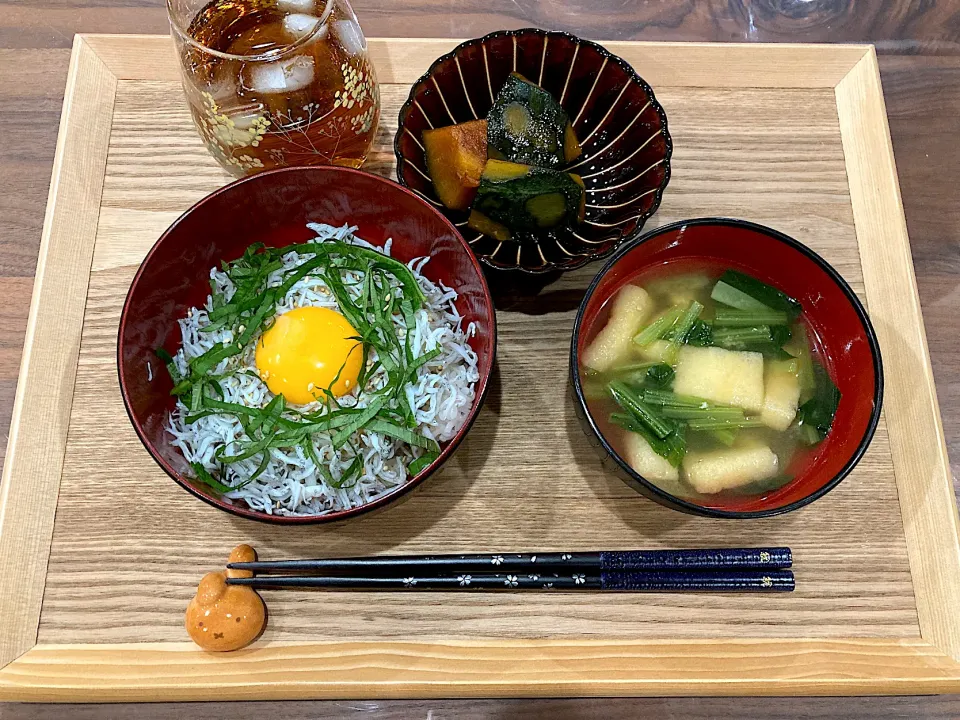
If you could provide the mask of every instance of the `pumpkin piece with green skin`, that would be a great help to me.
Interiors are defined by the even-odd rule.
[[[486,164],[472,210],[485,219],[513,231],[535,232],[579,221],[584,206],[584,190],[582,182],[578,176],[557,170],[491,159]],[[472,224],[475,229],[496,238],[496,235]]]
[[[580,156],[582,151],[567,114],[550,93],[517,73],[511,73],[501,89],[488,116],[488,153],[491,158],[551,168],[558,168]]]

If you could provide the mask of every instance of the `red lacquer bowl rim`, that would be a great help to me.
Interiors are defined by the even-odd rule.
[[[862,458],[872,440],[881,415],[884,383],[880,348],[874,329],[864,307],[849,285],[837,271],[817,253],[792,237],[771,228],[745,220],[719,217],[707,217],[679,221],[656,228],[620,247],[593,279],[584,296],[577,313],[573,330],[570,357],[570,375],[576,399],[592,431],[607,452],[625,473],[649,491],[661,504],[702,516],[731,519],[745,519],[771,517],[799,509],[822,497],[845,479]],[[622,257],[640,245],[659,236],[690,226],[718,226],[744,229],[765,235],[786,245],[810,259],[833,281],[849,302],[864,330],[873,363],[874,377],[873,407],[868,424],[854,452],[837,474],[825,484],[801,499],[780,507],[749,511],[737,511],[706,507],[668,493],[633,470],[604,437],[587,406],[579,371],[578,343],[586,308],[594,292],[603,278]]]
[[[418,89],[429,81],[440,65],[460,55],[465,49],[475,46],[480,46],[493,39],[531,35],[543,37],[559,37],[595,50],[599,55],[618,65],[632,81],[643,89],[661,122],[665,148],[663,164],[664,177],[656,189],[653,203],[648,211],[636,217],[637,227],[617,243],[601,251],[585,250],[581,258],[560,264],[550,263],[534,267],[495,261],[485,255],[479,255],[480,262],[493,269],[503,271],[516,271],[531,275],[571,271],[609,256],[641,234],[646,223],[658,210],[664,193],[671,177],[671,161],[673,150],[672,136],[669,131],[666,113],[656,96],[652,88],[626,60],[608,50],[601,44],[564,31],[528,27],[512,30],[500,30],[462,42],[449,52],[437,58],[423,75],[412,84],[408,97],[398,113],[398,128],[394,138],[394,152],[396,159],[396,173],[399,183],[405,186],[404,167],[406,159],[401,150],[400,143],[405,130],[405,123],[415,101]]]
[[[212,506],[237,516],[272,524],[303,525],[328,523],[353,517],[384,506],[418,486],[441,467],[454,453],[472,426],[486,398],[496,357],[497,337],[496,317],[493,300],[482,269],[462,236],[445,216],[409,189],[389,179],[359,170],[336,166],[312,166],[274,169],[236,180],[218,189],[201,199],[182,214],[167,228],[141,262],[124,300],[117,337],[117,370],[124,407],[138,437],[155,462],[179,485],[195,497]],[[487,315],[491,346],[490,360],[486,368],[481,367],[473,405],[462,427],[442,450],[438,458],[413,478],[386,495],[364,505],[323,515],[297,516],[273,515],[232,504],[212,495],[207,495],[191,485],[160,456],[132,411],[124,378],[125,363],[123,359],[122,340],[130,310],[131,298],[157,250],[188,216],[204,205],[248,183],[265,182],[283,174],[326,173],[344,173],[346,177],[342,184],[349,183],[352,176],[372,178],[411,197],[423,208],[436,216],[459,242],[480,280],[483,291],[483,307]]]

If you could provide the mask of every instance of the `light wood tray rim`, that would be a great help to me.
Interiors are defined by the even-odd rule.
[[[927,371],[913,390],[923,407],[917,426],[898,396],[886,398],[888,424],[895,465],[918,472],[896,476],[919,617],[921,639],[727,639],[632,641],[579,639],[506,641],[277,643],[221,656],[205,654],[187,643],[108,645],[36,645],[36,639],[63,454],[64,437],[36,454],[25,439],[45,412],[62,419],[65,411],[57,397],[72,397],[83,308],[72,308],[48,280],[67,268],[77,287],[85,291],[97,222],[100,188],[89,181],[105,160],[113,96],[123,80],[177,80],[168,38],[159,36],[82,35],[75,42],[0,499],[0,576],[21,594],[0,593],[0,700],[174,700],[266,698],[729,694],[876,694],[960,691],[960,547],[957,517],[923,326],[912,323],[909,336],[897,339],[918,349]],[[782,88],[822,88],[835,90],[865,284],[872,305],[886,303],[883,282],[892,274],[905,290],[901,308],[887,308],[892,316],[919,317],[919,305],[873,46],[644,43],[604,42],[612,52],[645,62],[643,76],[655,86],[741,87]],[[454,47],[455,40],[370,40],[370,49],[383,82],[412,83],[432,59]],[[889,328],[877,328],[891,374],[905,361],[889,349],[893,337]],[[57,385],[38,391],[36,374],[52,362]],[[64,315],[59,338],[50,317]]]

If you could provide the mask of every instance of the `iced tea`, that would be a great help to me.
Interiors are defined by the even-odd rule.
[[[379,92],[375,74],[367,53],[366,42],[353,11],[346,0],[212,0],[190,16],[190,0],[169,0],[171,19],[181,61],[184,88],[195,124],[209,150],[228,171],[238,176],[280,166],[329,164],[360,167],[373,143],[379,117]],[[179,24],[177,12],[184,14],[185,24]]]

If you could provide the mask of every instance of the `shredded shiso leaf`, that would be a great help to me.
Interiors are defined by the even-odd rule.
[[[156,352],[173,377],[173,393],[184,407],[182,422],[187,426],[212,416],[231,418],[243,431],[218,444],[207,464],[189,460],[198,479],[220,493],[235,493],[260,478],[277,456],[293,455],[314,466],[324,483],[337,490],[353,487],[365,470],[365,450],[358,444],[367,432],[411,448],[407,474],[411,478],[441,453],[437,434],[424,429],[417,418],[416,396],[410,389],[430,364],[451,348],[422,346],[417,318],[426,306],[421,280],[448,301],[457,293],[422,280],[409,266],[376,249],[359,245],[354,237],[341,229],[325,238],[279,248],[251,245],[237,261],[221,263],[219,278],[212,277],[205,321],[198,326],[199,338],[208,338],[203,352],[179,353],[176,359],[161,349]],[[331,386],[315,389],[316,402],[297,407],[289,405],[282,395],[273,395],[263,406],[231,401],[223,390],[230,377],[243,374],[259,380],[254,368],[236,356],[249,357],[256,342],[281,311],[278,306],[304,278],[315,280],[323,293],[333,296],[338,310],[354,328],[364,357],[354,392],[337,398]],[[227,473],[227,467],[246,462],[256,464],[252,471]],[[469,346],[453,348],[457,360],[471,360]],[[330,449],[348,460],[335,468],[329,467]],[[466,375],[475,380],[475,357]],[[317,456],[320,449],[327,453],[327,463]],[[335,232],[330,226],[313,226]],[[422,347],[415,347],[414,335]]]

